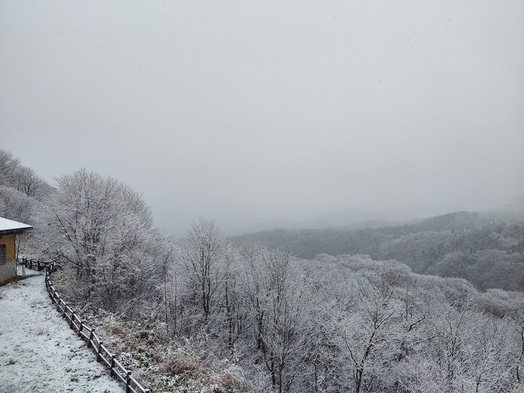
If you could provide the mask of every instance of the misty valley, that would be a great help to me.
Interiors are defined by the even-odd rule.
[[[230,237],[223,236],[219,223],[203,217],[196,218],[184,237],[177,238],[155,226],[150,209],[135,190],[117,180],[82,169],[60,177],[52,187],[10,153],[0,149],[0,216],[32,225],[35,229],[21,238],[20,255],[41,260],[55,260],[62,267],[52,275],[56,288],[103,337],[105,344],[154,392],[299,392],[388,392],[392,393],[483,392],[524,392],[524,214],[520,211],[458,212],[377,227],[364,224],[348,227],[317,229],[276,229]],[[173,201],[173,209],[184,209]]]

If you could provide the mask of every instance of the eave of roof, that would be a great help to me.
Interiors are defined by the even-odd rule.
[[[0,217],[0,232],[1,234],[22,232],[33,228],[31,225],[26,224]]]

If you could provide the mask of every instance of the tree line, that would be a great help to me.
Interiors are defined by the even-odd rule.
[[[272,247],[282,247],[293,250],[296,255],[309,260],[322,252],[331,255],[350,254],[364,254],[378,260],[394,259],[406,264],[416,273],[450,277],[465,278],[481,290],[496,288],[514,291],[524,291],[524,217],[500,213],[486,213],[456,212],[423,220],[418,223],[378,228],[342,229],[318,229],[286,230],[280,229],[243,235],[231,239],[234,244],[252,243]]]

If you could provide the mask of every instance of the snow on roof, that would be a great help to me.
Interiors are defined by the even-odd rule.
[[[30,229],[33,227],[31,226],[26,224],[0,217],[0,232],[15,231],[19,231],[23,230]]]

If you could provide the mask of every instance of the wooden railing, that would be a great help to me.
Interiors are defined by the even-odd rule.
[[[79,316],[59,295],[53,286],[50,278],[51,274],[49,269],[46,269],[45,278],[45,285],[52,302],[56,304],[57,308],[64,318],[69,322],[70,326],[80,337],[86,341],[87,345],[95,351],[97,360],[109,368],[112,376],[125,384],[126,389],[126,393],[151,393],[151,390],[145,388],[131,375],[131,371],[127,370],[105,346],[96,334],[94,329],[85,324]]]
[[[50,271],[56,271],[57,269],[61,269],[61,265],[57,263],[55,259],[54,259],[50,261],[42,261],[31,259],[26,258],[24,257],[21,261],[17,261],[18,265],[22,265],[29,269],[36,270],[40,271],[46,269]]]

